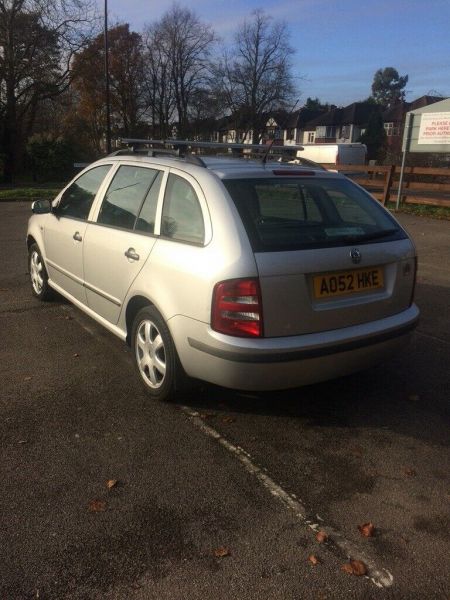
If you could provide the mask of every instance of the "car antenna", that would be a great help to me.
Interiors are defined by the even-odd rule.
[[[287,122],[291,115],[292,115],[300,100],[300,98],[298,98],[284,120],[280,128],[280,129],[284,129]],[[262,165],[266,164],[268,155],[274,143],[275,139],[275,136],[271,141],[263,157],[262,158]]]

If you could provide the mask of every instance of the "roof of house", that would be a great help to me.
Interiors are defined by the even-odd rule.
[[[428,95],[424,95],[410,102],[400,102],[395,104],[383,112],[382,116],[384,122],[401,122],[407,112],[421,108],[440,101],[446,98]]]
[[[378,106],[371,102],[355,102],[345,107],[333,109],[314,118],[306,123],[305,130],[313,130],[318,126],[324,126],[347,125],[351,124],[358,125],[366,125],[371,114],[375,111],[379,110]]]

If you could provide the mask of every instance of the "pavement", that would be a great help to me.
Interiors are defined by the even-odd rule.
[[[0,599],[107,599],[284,599],[450,599],[450,223],[409,215],[398,216],[416,242],[420,256],[416,299],[423,316],[410,346],[403,353],[368,371],[322,384],[280,393],[245,394],[208,386],[168,404],[147,399],[134,375],[130,351],[124,344],[62,298],[43,304],[32,297],[28,280],[25,239],[28,203],[1,203],[0,208],[0,243],[3,269],[0,275]],[[355,576],[341,570],[350,558],[366,563],[368,576]],[[375,535],[364,538],[357,526],[371,522]],[[315,537],[320,530],[329,536],[320,544]]]

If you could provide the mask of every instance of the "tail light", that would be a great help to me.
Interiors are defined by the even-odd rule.
[[[416,256],[414,259],[414,276],[413,283],[410,300],[410,306],[413,304],[415,292],[416,285],[417,279],[418,262],[418,258]]]
[[[216,284],[213,292],[211,325],[214,330],[225,334],[243,337],[262,337],[263,333],[262,305],[259,281],[256,277],[249,279],[237,279],[220,282]]]

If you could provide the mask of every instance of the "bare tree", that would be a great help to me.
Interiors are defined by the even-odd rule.
[[[259,143],[265,124],[266,115],[270,111],[284,107],[292,101],[295,90],[291,70],[291,56],[293,51],[289,44],[289,35],[285,22],[275,21],[261,10],[257,10],[252,13],[251,19],[244,22],[237,31],[231,51],[225,53],[215,72],[217,91],[230,111],[236,114],[245,115],[248,129],[247,134],[251,133],[253,143]]]
[[[144,33],[145,46],[144,57],[145,66],[144,81],[146,92],[146,101],[148,108],[148,113],[151,123],[154,137],[166,138],[170,136],[170,124],[173,119],[176,106],[174,88],[172,77],[172,65],[170,59],[170,53],[164,33],[158,23],[147,27]]]
[[[92,0],[0,0],[0,133],[4,158],[4,181],[12,181],[24,141],[32,130],[38,108],[41,102],[60,94],[69,86],[71,72],[70,67],[72,54],[83,45],[91,31],[94,21],[94,5]]]
[[[169,79],[154,80],[152,89],[160,95],[160,99],[155,99],[157,104],[163,102],[165,109],[164,117],[167,118],[167,110],[170,106],[170,101],[167,92],[173,95],[173,101],[177,112],[179,135],[183,136],[187,133],[189,125],[189,110],[193,93],[205,84],[209,71],[209,57],[215,38],[215,34],[209,26],[202,23],[193,11],[174,4],[170,10],[150,30],[151,46],[147,45],[155,60],[155,65],[151,74],[157,78],[161,78],[169,73]],[[163,101],[160,94],[165,82],[170,82]]]

